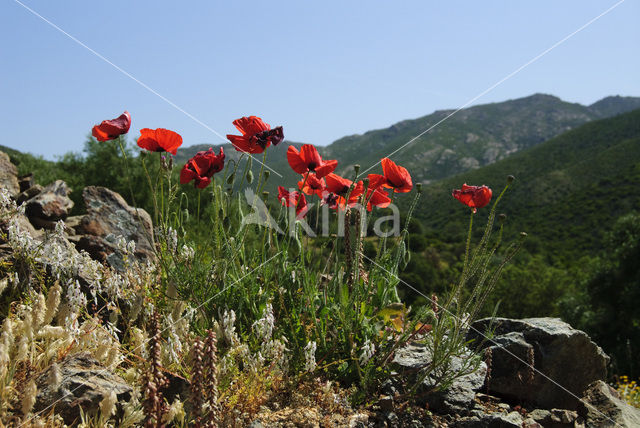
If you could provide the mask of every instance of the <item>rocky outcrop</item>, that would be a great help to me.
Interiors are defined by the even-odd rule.
[[[152,260],[154,256],[153,228],[151,218],[144,209],[129,206],[119,194],[103,187],[89,186],[83,190],[83,197],[87,211],[86,215],[75,221],[75,232],[78,236],[74,240],[78,248],[86,251],[95,259],[108,262],[111,266],[119,269],[123,269],[122,255],[114,249],[118,237],[123,236],[127,242],[134,241],[136,245],[135,256],[141,261]]]
[[[596,381],[589,386],[582,397],[583,401],[580,406],[579,412],[584,418],[588,427],[598,427],[625,428],[640,427],[640,409],[627,404],[614,389],[602,381]]]
[[[103,366],[88,353],[69,356],[43,372],[36,381],[38,390],[34,411],[49,411],[55,404],[55,413],[61,415],[68,425],[80,419],[80,408],[84,413],[99,412],[99,404],[105,396],[109,395],[112,391],[116,393],[119,407],[131,397],[132,388],[121,378]]]
[[[57,180],[47,186],[40,192],[26,201],[26,214],[36,227],[52,228],[58,220],[64,220],[69,214],[74,204],[72,200],[68,196],[72,191],[63,180]]]
[[[519,320],[500,318],[477,320],[470,330],[467,338],[474,341],[480,349],[489,349],[491,374],[487,387],[489,393],[512,400],[531,403],[537,406],[548,409],[557,408],[576,410],[579,405],[579,398],[592,382],[606,378],[606,369],[609,358],[584,332],[574,329],[568,324],[557,318],[534,318]],[[493,330],[490,340],[486,340],[480,335]]]
[[[9,191],[10,195],[14,196],[20,193],[20,187],[17,176],[17,170],[16,166],[11,163],[9,156],[5,153],[0,151],[0,187],[4,187]]]
[[[443,391],[437,391],[435,377],[427,376],[423,381],[418,392],[424,394],[430,409],[444,413],[467,414],[474,406],[475,393],[483,386],[486,373],[486,365],[481,361],[476,370],[470,370],[467,363],[472,356],[469,351],[465,356],[453,356],[449,368],[452,372],[464,373],[463,375],[455,379],[449,388]],[[423,368],[428,367],[432,360],[429,350],[424,346],[417,344],[411,344],[396,351],[393,361],[400,374],[410,374],[408,382],[413,382],[416,374]]]

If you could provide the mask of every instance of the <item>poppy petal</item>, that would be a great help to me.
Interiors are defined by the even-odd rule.
[[[300,174],[304,174],[308,172],[306,164],[301,156],[300,152],[293,146],[289,146],[287,150],[287,158],[288,162],[291,167],[295,172]]]
[[[388,158],[383,158],[381,161],[383,172],[388,184],[395,189],[395,192],[402,193],[409,192],[412,188],[412,182],[410,174],[406,168],[396,165],[393,161]]]
[[[323,162],[320,166],[315,169],[316,175],[316,176],[320,177],[324,177],[330,173],[331,173],[336,169],[338,162],[337,160],[326,160],[328,161],[323,161]]]
[[[250,116],[241,118],[233,121],[233,125],[245,136],[251,136],[256,134],[270,129],[269,125],[262,121],[262,119],[256,116]]]

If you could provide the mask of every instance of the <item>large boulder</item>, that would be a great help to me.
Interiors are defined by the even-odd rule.
[[[65,219],[70,212],[74,204],[68,196],[71,190],[63,180],[57,180],[50,184],[43,189],[37,195],[26,201],[26,214],[37,227],[42,227],[42,223],[37,220],[43,220],[47,222],[55,224],[56,221]]]
[[[591,384],[585,392],[583,396],[583,401],[580,406],[579,412],[584,418],[587,426],[599,427],[634,428],[640,427],[640,409],[632,406],[625,402],[615,390],[604,382],[600,380]]]
[[[438,383],[435,377],[427,376],[423,381],[418,392],[426,394],[426,400],[431,410],[442,413],[467,414],[474,406],[475,393],[483,386],[486,373],[486,366],[482,361],[476,370],[469,370],[468,359],[474,357],[468,350],[463,356],[452,356],[448,369],[463,374],[454,380],[450,387],[442,391],[436,390]],[[428,366],[432,360],[431,353],[424,345],[416,344],[410,344],[396,351],[393,361],[399,373],[409,375],[409,383],[414,382],[416,374],[423,368]]]
[[[14,196],[20,193],[20,187],[17,176],[17,170],[16,166],[11,163],[10,158],[6,153],[0,151],[0,187],[4,187],[9,191],[10,195]]]
[[[103,366],[88,353],[70,355],[57,363],[58,377],[53,374],[54,366],[50,367],[39,376],[36,381],[38,392],[34,408],[35,412],[50,412],[55,405],[55,413],[61,415],[67,424],[77,423],[80,418],[80,408],[84,413],[99,412],[99,402],[113,391],[117,395],[118,407],[131,398],[132,389],[124,380]],[[56,376],[59,382],[51,382]]]
[[[134,241],[136,245],[135,254],[136,258],[141,261],[154,259],[153,225],[150,215],[143,209],[129,206],[123,198],[117,193],[104,187],[88,186],[84,190],[82,195],[87,209],[87,214],[82,217],[75,227],[76,235],[88,235],[95,238],[86,238],[78,237],[77,242],[94,257],[102,261],[107,261],[112,267],[122,269],[122,255],[115,248],[115,244],[119,236],[124,237],[127,242]]]
[[[610,358],[585,333],[556,318],[534,318],[518,320],[502,318],[488,318],[479,320],[472,324],[467,336],[467,340],[473,340],[476,347],[480,349],[490,348],[490,376],[487,386],[488,393],[521,402],[527,402],[543,408],[559,408],[576,410],[580,402],[579,398],[592,382],[606,378],[606,368]],[[487,340],[485,336],[492,338]]]

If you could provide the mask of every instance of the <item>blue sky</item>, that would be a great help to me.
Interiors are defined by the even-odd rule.
[[[242,115],[258,115],[273,126],[284,125],[286,139],[324,145],[346,135],[360,133],[447,108],[456,109],[618,2],[614,1],[543,1],[529,2],[491,1],[316,2],[130,1],[89,2],[82,0],[19,0],[222,135],[235,132],[231,122]],[[0,144],[52,158],[68,151],[80,151],[93,124],[118,116],[126,108],[134,117],[130,137],[136,137],[140,128],[164,127],[180,132],[186,145],[223,142],[221,138],[37,17],[13,0],[0,0],[0,113],[3,136]],[[554,94],[568,101],[589,104],[610,94],[640,96],[640,2],[628,0],[473,103],[499,102],[540,92]]]

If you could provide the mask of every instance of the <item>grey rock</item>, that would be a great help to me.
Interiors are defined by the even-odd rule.
[[[600,427],[635,428],[640,427],[640,409],[632,406],[625,402],[619,395],[617,391],[602,381],[598,380],[590,385],[585,392],[578,412],[585,420],[586,427]]]
[[[553,409],[549,410],[543,409],[535,409],[528,413],[528,417],[545,428],[575,428],[575,423],[578,419],[578,415],[576,411],[572,411],[564,409]]]
[[[63,219],[67,217],[74,204],[68,196],[71,190],[63,180],[57,180],[47,186],[38,194],[26,202],[26,214],[30,219],[34,217],[47,220],[55,221]]]
[[[475,393],[483,386],[486,373],[486,366],[482,361],[476,370],[455,379],[450,387],[442,392],[434,389],[439,385],[433,377],[427,376],[421,386],[422,391],[417,393],[426,392],[426,400],[433,411],[444,413],[450,413],[467,414],[474,406]],[[424,346],[416,344],[410,344],[396,352],[393,361],[399,368],[400,373],[413,374],[413,378],[420,369],[428,365],[431,359],[428,349]],[[456,371],[463,371],[465,365],[469,358],[473,358],[473,354],[469,350],[464,356],[453,356],[450,361],[450,369]]]
[[[500,413],[483,414],[480,416],[477,415],[464,417],[459,418],[452,423],[451,427],[456,428],[521,428],[523,423],[522,417],[516,412],[512,412],[508,414]]]
[[[0,187],[6,188],[9,192],[11,196],[15,196],[20,192],[20,188],[17,176],[17,170],[16,166],[11,163],[9,155],[1,151],[0,152]]]
[[[123,236],[128,242],[133,240],[136,244],[135,257],[140,261],[150,260],[154,258],[153,228],[151,218],[145,210],[129,206],[119,194],[103,187],[89,186],[83,190],[83,198],[86,206],[87,212],[75,226],[75,230],[77,234],[95,237],[100,239],[87,238],[92,241],[92,245],[101,248],[93,253],[88,250],[89,254],[95,255],[98,260],[106,260],[112,267],[123,269],[122,255],[115,250],[115,242],[118,236]]]
[[[49,410],[55,405],[55,413],[61,415],[67,424],[72,424],[80,419],[80,408],[84,413],[99,412],[99,402],[108,394],[114,391],[118,399],[118,409],[121,410],[122,403],[130,400],[132,389],[121,378],[105,368],[88,353],[70,355],[57,364],[60,371],[60,381],[57,385],[51,382],[51,373],[53,366],[44,371],[37,379],[38,392],[34,408],[36,412]]]
[[[534,419],[530,418],[526,418],[523,422],[522,427],[525,428],[544,428],[541,424],[535,421]]]
[[[591,382],[606,378],[606,367],[610,358],[584,332],[575,329],[558,318],[534,318],[518,320],[502,318],[486,319],[474,322],[467,336],[467,340],[474,340],[479,349],[491,348],[491,376],[487,388],[490,393],[513,400],[528,402],[543,408],[560,408],[574,410],[578,408],[579,400],[574,397],[580,396]],[[481,334],[490,330],[490,326],[494,329],[492,339],[483,341]],[[533,362],[534,372],[529,362]]]
[[[549,410],[543,409],[535,409],[528,413],[528,417],[533,419],[537,422],[538,422],[542,423],[543,421],[550,420],[551,416],[551,412]]]

